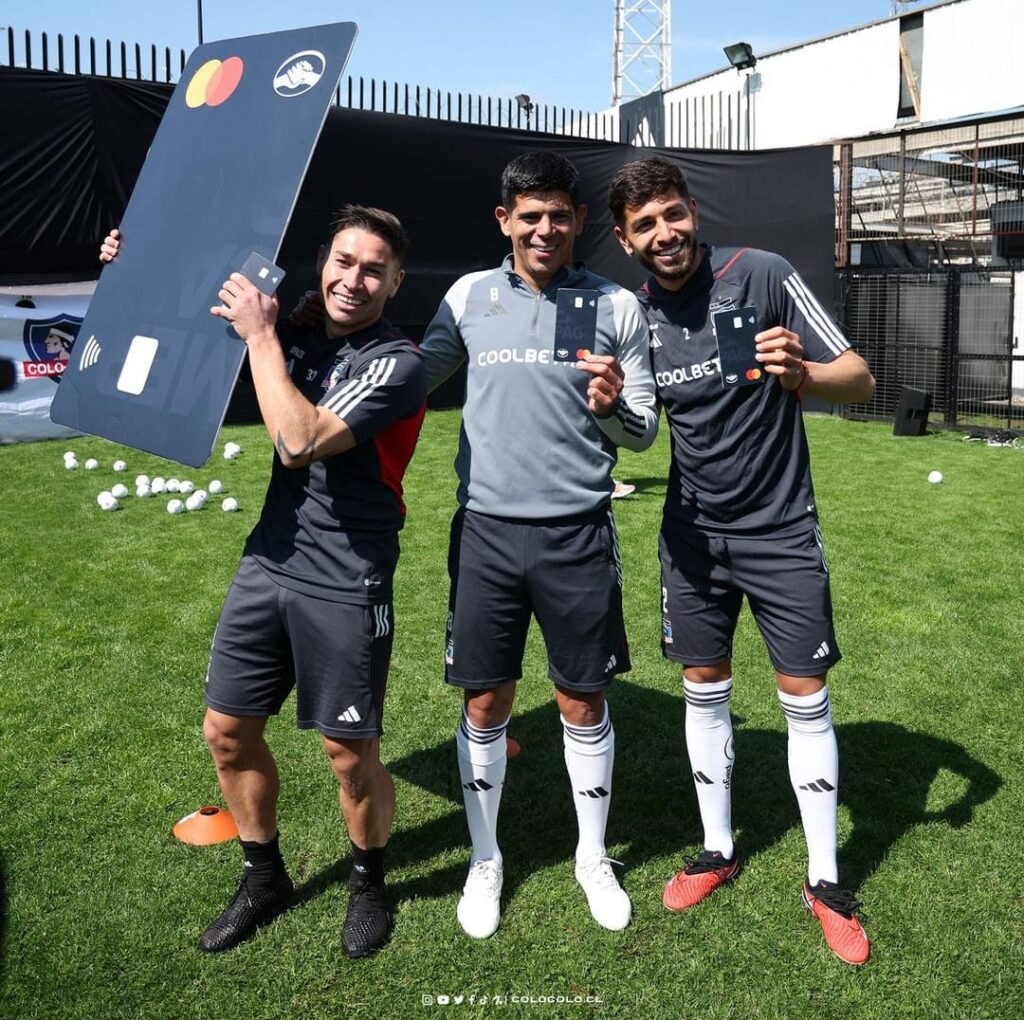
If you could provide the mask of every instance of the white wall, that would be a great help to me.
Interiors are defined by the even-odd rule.
[[[900,20],[895,18],[760,58],[755,69],[761,85],[751,96],[752,148],[791,147],[891,131],[897,124],[901,78],[899,48]],[[920,83],[922,124],[1024,105],[1024,0],[962,0],[923,10],[923,52]],[[675,146],[747,148],[746,107],[742,96],[744,73],[729,68],[670,90],[664,96],[667,144]]]
[[[942,120],[979,113],[996,111],[1024,104],[1024,0],[967,0],[967,2],[931,9],[924,13],[924,47],[922,65],[922,122]]]

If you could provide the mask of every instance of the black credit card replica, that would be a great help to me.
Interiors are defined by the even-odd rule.
[[[722,386],[727,388],[763,384],[766,380],[766,373],[755,357],[756,351],[755,337],[757,332],[757,307],[750,306],[743,308],[723,310],[712,315],[718,348]]]
[[[252,252],[248,257],[239,272],[257,288],[268,297],[272,297],[285,277],[285,272],[268,259],[256,252]]]
[[[566,288],[557,290],[553,361],[574,362],[584,359],[593,352],[596,336],[598,291]]]
[[[198,468],[211,453],[246,351],[229,323],[210,314],[222,283],[256,251],[275,259],[357,29],[351,22],[206,43],[193,52],[172,94],[120,224],[121,240],[119,255],[104,268],[50,409],[55,422]],[[270,262],[257,266],[249,279],[271,294],[276,267]],[[254,173],[253,138],[264,141]]]

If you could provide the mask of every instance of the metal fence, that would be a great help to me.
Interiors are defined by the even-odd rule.
[[[615,142],[619,136],[619,118],[617,112],[594,113],[562,106],[533,104],[528,97],[501,97],[446,91],[437,88],[347,75],[340,82],[334,98],[334,105],[353,109],[547,133]],[[46,33],[17,32],[9,26],[0,45],[0,65],[72,74],[82,74],[175,84],[185,67],[187,56],[185,50],[71,36],[58,35],[52,41]]]
[[[876,391],[871,403],[850,405],[845,413],[854,417],[893,419],[903,387],[924,390],[932,395],[931,421],[949,426],[982,426],[996,428],[1021,428],[1024,424],[1024,346],[1018,338],[1024,323],[1014,323],[1015,293],[1021,274],[1008,271],[982,271],[945,268],[927,272],[860,269],[847,269],[839,273],[840,301],[846,332],[855,349],[867,360],[877,381]]]
[[[1024,254],[1024,117],[997,116],[928,130],[918,129],[846,142],[836,147],[836,171],[838,260],[840,265],[869,261],[867,248],[898,244],[905,253],[916,248],[924,261],[982,265],[992,261],[1017,262]]]

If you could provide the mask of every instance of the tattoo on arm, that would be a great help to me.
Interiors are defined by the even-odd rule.
[[[315,439],[311,438],[309,442],[301,449],[297,451],[290,450],[287,446],[280,430],[278,430],[275,446],[282,459],[295,460],[308,459],[312,460],[313,455],[315,448]]]

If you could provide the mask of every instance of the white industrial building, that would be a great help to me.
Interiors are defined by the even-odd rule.
[[[1024,107],[1024,2],[1020,0],[946,0],[844,32],[763,54],[755,54],[756,66],[742,70],[730,67],[678,85],[663,94],[664,145],[709,148],[776,148],[844,140]]]

